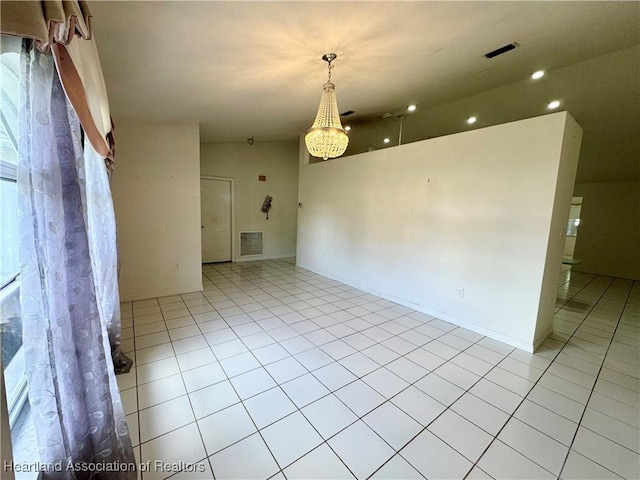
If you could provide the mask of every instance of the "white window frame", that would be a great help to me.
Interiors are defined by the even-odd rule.
[[[4,365],[2,365],[3,373],[3,389],[5,393],[8,411],[9,426],[13,427],[28,399],[26,374],[19,379],[16,387],[12,392],[6,391],[4,383]],[[0,91],[1,98],[0,103],[3,107],[0,111],[0,124],[15,152],[17,152],[16,126],[11,124],[5,113],[5,108],[18,107],[16,99],[8,95],[3,87]],[[20,284],[19,270],[6,279],[0,285],[0,309],[19,292]],[[0,158],[0,182],[17,182],[17,169],[16,164]],[[13,78],[18,82],[20,82],[16,72],[3,64],[2,78],[5,82]],[[3,48],[0,54],[11,52],[16,53],[10,45],[6,51],[3,41]],[[13,359],[24,353],[23,346],[20,346]]]
[[[20,381],[16,389],[12,392],[6,391],[9,416],[9,424],[12,428],[27,402],[27,382],[25,374]],[[4,285],[0,285],[0,310],[4,303],[10,299],[17,293],[20,287],[20,279],[19,272],[16,272],[14,276],[8,281]],[[0,159],[0,182],[16,182],[16,171],[15,166]],[[21,346],[15,356],[23,355],[23,346]]]

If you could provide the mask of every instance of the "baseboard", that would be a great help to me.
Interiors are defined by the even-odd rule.
[[[612,274],[589,270],[584,270],[577,266],[572,266],[571,269],[572,272],[588,274],[595,275],[617,278],[634,281],[640,281],[640,277],[634,277],[623,275]]]
[[[149,299],[188,293],[199,292],[203,292],[203,286],[201,282],[199,285],[195,285],[191,288],[187,287],[182,287],[174,289],[164,291],[143,293],[125,296],[120,298],[122,303],[127,302]]]
[[[251,256],[239,257],[232,261],[235,263],[254,261],[270,260],[287,258],[291,258],[295,257],[295,254],[281,254],[279,255],[266,255],[268,256],[263,255]]]
[[[534,342],[534,351],[538,349],[538,348],[553,332],[553,325],[550,325]]]
[[[296,262],[296,265],[312,272],[340,282],[368,293],[393,302],[406,307],[452,324],[475,332],[482,335],[531,353],[539,346],[514,338],[510,337],[475,324],[461,320],[451,316],[434,311],[427,306],[412,303],[381,292],[375,291],[365,285],[357,284],[347,280],[335,277],[326,273]],[[545,336],[540,342],[544,341]]]
[[[533,345],[518,339],[513,338],[475,324],[461,320],[451,316],[433,311],[422,305],[416,305],[409,302],[404,302],[399,299],[390,298],[382,295],[378,295],[386,299],[421,312],[439,319],[482,335],[528,352],[533,353],[536,347]]]

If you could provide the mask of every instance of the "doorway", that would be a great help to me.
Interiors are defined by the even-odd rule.
[[[564,257],[573,259],[576,241],[578,233],[578,228],[580,224],[582,202],[583,198],[581,197],[572,197],[572,200],[568,222],[566,230],[566,236],[564,252]]]
[[[213,177],[202,177],[201,182],[201,227],[202,263],[226,262],[232,260],[232,207],[233,179]]]

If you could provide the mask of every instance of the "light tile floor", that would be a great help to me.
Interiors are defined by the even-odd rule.
[[[638,478],[640,445],[639,402],[640,283],[567,271],[562,276],[553,333],[534,355],[294,266],[294,259],[236,264],[216,264],[203,266],[204,291],[122,304],[124,349],[136,360],[132,372],[118,377],[137,458],[152,468],[142,478],[206,479],[245,478],[333,479],[360,478],[400,479],[427,478]]]

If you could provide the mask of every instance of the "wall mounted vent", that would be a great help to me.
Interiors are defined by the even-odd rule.
[[[516,42],[513,42],[509,44],[499,48],[493,51],[489,52],[484,55],[487,59],[490,59],[496,57],[514,49],[520,45]]]
[[[250,232],[240,232],[240,256],[242,257],[246,256],[261,255],[263,254],[263,231],[252,231]]]

